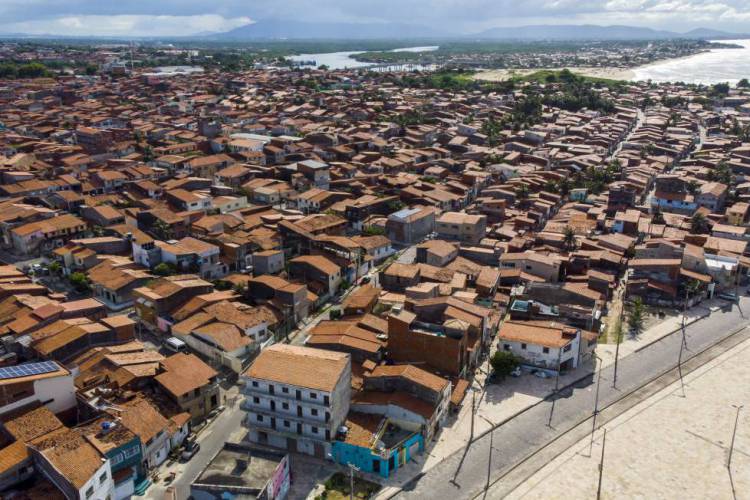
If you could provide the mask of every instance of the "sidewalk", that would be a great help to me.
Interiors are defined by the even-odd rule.
[[[366,474],[362,477],[381,483],[383,487],[373,499],[385,500],[393,497],[407,484],[455,453],[464,450],[468,444],[539,403],[554,392],[555,378],[541,379],[529,374],[516,378],[506,378],[501,384],[488,384],[482,393],[482,388],[488,370],[486,361],[480,368],[457,416],[452,417],[439,433],[437,439],[423,454],[401,468],[390,478],[386,479]],[[682,325],[682,314],[666,319],[644,331],[636,339],[626,335],[620,345],[619,354],[621,358],[638,351],[659,340],[680,330]],[[616,344],[599,344],[595,350],[603,362],[596,368],[591,360],[586,362],[573,371],[560,377],[559,385],[561,389],[593,375],[596,370],[614,363]],[[712,299],[703,302],[687,311],[686,326],[693,323],[728,305],[726,301]],[[477,404],[473,438],[471,434],[472,396]]]

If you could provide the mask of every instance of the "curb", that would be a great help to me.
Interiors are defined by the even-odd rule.
[[[637,353],[647,348],[669,336],[681,331],[683,327],[679,327],[666,333],[651,341],[646,344],[635,349],[634,353]],[[685,323],[686,327],[695,323],[708,317],[713,313],[709,308],[709,311]]]

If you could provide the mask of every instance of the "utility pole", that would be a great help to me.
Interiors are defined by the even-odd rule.
[[[617,327],[616,332],[616,347],[614,367],[613,385],[612,387],[616,389],[617,375],[618,368],[619,352],[620,344],[622,333],[622,319],[624,308],[624,303],[623,303],[620,316],[618,329]]]
[[[743,408],[743,405],[738,406],[734,405],[732,406],[736,408],[736,414],[732,436],[729,451],[727,465],[727,469],[730,470],[731,475],[731,465],[734,446],[735,442],[736,434],[738,423],[740,410]]]
[[[625,306],[625,297],[627,289],[627,281],[628,275],[626,270],[623,282],[623,287],[621,299],[621,309],[619,319],[619,325],[616,331],[616,347],[614,369],[613,384],[612,388],[616,389],[619,355],[619,349],[622,335],[623,321]]]
[[[599,466],[599,474],[597,492],[597,500],[601,500],[601,491],[603,474],[604,458],[606,438],[606,429],[603,429],[603,435],[601,455]]]
[[[474,435],[474,428],[475,422],[474,424],[476,409],[475,404],[475,400],[476,392],[474,388],[472,388],[472,412],[470,426],[470,444],[473,439]]]
[[[354,500],[354,472],[360,470],[356,466],[351,463],[347,463],[348,468],[349,466],[350,472],[350,500]]]
[[[562,347],[558,347],[558,351],[557,370],[555,388],[553,394],[552,405],[550,411],[549,418],[547,426],[551,428],[551,424],[555,407],[557,397],[557,393],[559,388],[559,381],[560,373],[561,359]]]
[[[590,442],[589,456],[591,456],[593,448],[594,435],[596,427],[596,422],[599,410],[598,409],[599,392],[601,377],[602,368],[601,363],[601,359],[598,355],[594,354],[596,358],[600,363],[598,371],[596,388],[595,395],[595,401],[592,422],[592,428]]]

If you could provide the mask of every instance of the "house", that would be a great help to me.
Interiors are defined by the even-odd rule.
[[[424,263],[432,266],[443,267],[447,265],[457,257],[459,252],[458,248],[455,244],[442,240],[429,240],[416,246],[416,261],[420,263]]]
[[[375,235],[371,236],[355,236],[350,239],[362,247],[367,255],[374,263],[379,264],[389,257],[395,254],[395,250],[390,239],[381,235]]]
[[[257,275],[272,274],[276,274],[282,271],[285,265],[284,252],[280,250],[268,250],[252,253],[252,259],[253,273]]]
[[[16,227],[11,230],[11,239],[14,250],[25,255],[30,255],[40,251],[49,251],[55,248],[60,247],[70,240],[81,237],[87,228],[86,223],[74,215],[64,214],[59,216],[25,224]]]
[[[436,222],[436,231],[439,239],[458,241],[464,243],[478,244],[485,236],[486,230],[486,216],[482,215],[474,215],[458,212],[446,212],[439,217]]]
[[[133,306],[134,302],[133,290],[143,286],[155,276],[141,269],[134,269],[116,265],[111,260],[107,260],[90,269],[88,274],[94,297],[101,301],[112,311],[118,311]]]
[[[247,280],[247,295],[257,303],[269,303],[280,309],[285,318],[290,317],[294,324],[308,317],[311,309],[318,300],[318,296],[310,292],[305,284],[290,282],[277,276],[267,275],[261,275]]]
[[[428,235],[435,231],[436,210],[432,207],[417,207],[403,209],[389,215],[386,222],[386,234],[389,239],[395,243],[402,245],[410,245],[418,242],[422,240]]]
[[[518,253],[504,253],[500,258],[500,265],[501,269],[517,270],[553,283],[559,282],[561,268],[559,260],[552,256],[548,256],[532,251],[527,251]]]
[[[118,402],[115,408],[106,411],[120,424],[139,437],[141,444],[141,453],[143,457],[145,468],[152,469],[159,466],[166,460],[172,447],[170,439],[170,421],[166,418],[149,402],[141,396],[137,396],[129,401]]]
[[[195,273],[208,280],[220,278],[228,273],[228,266],[219,260],[220,248],[217,246],[189,236],[178,241],[172,240],[167,242],[155,241],[156,247],[161,250],[161,261],[173,265],[178,272],[188,272]]]
[[[421,279],[421,271],[419,266],[394,262],[381,272],[379,276],[379,282],[385,290],[397,292],[401,292],[410,287],[418,285]]]
[[[74,380],[74,374],[55,361],[41,361],[12,366],[0,367],[0,415],[34,404],[42,404],[52,412],[56,414],[66,414],[75,408],[76,404]]]
[[[66,498],[83,500],[96,498],[103,499],[114,497],[114,483],[110,460],[93,446],[84,436],[77,432],[62,428],[42,436],[33,442],[30,450],[37,468]]]
[[[142,324],[148,328],[166,332],[174,322],[171,313],[181,305],[196,296],[209,293],[213,290],[213,285],[193,275],[180,275],[157,279],[143,287],[137,288],[132,292],[135,299],[135,310]]]
[[[523,364],[535,368],[545,369],[551,372],[568,371],[576,368],[582,361],[590,358],[596,345],[597,335],[592,332],[587,332],[558,323],[546,321],[528,321],[506,320],[501,327],[498,336],[500,344],[504,351],[512,352],[523,360]]]
[[[342,274],[341,269],[338,265],[327,258],[319,255],[305,255],[289,260],[289,275],[291,278],[307,284],[308,288],[312,289],[315,293],[324,298],[331,297],[337,293],[342,282]]]
[[[184,412],[189,413],[193,424],[203,420],[222,403],[221,389],[217,379],[218,373],[193,354],[178,353],[164,359],[160,363],[161,372],[154,379],[162,391]]]
[[[699,191],[695,199],[698,206],[708,208],[712,213],[717,213],[723,210],[728,189],[727,185],[717,182],[709,182],[700,186]]]
[[[351,395],[351,361],[349,355],[320,349],[282,344],[276,344],[261,352],[247,371],[242,375],[245,400],[242,407],[246,412],[245,424],[249,429],[249,440],[255,443],[326,459],[331,452],[331,442],[344,422],[349,411]]]

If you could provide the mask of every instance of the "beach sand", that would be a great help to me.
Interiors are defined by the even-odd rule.
[[[569,71],[588,77],[603,78],[617,80],[631,80],[635,78],[635,74],[633,70],[629,68],[607,67],[568,67]],[[509,69],[487,70],[479,72],[475,75],[474,79],[485,81],[504,81],[516,76],[525,76],[540,71],[558,71],[566,68],[535,68],[533,69]]]

